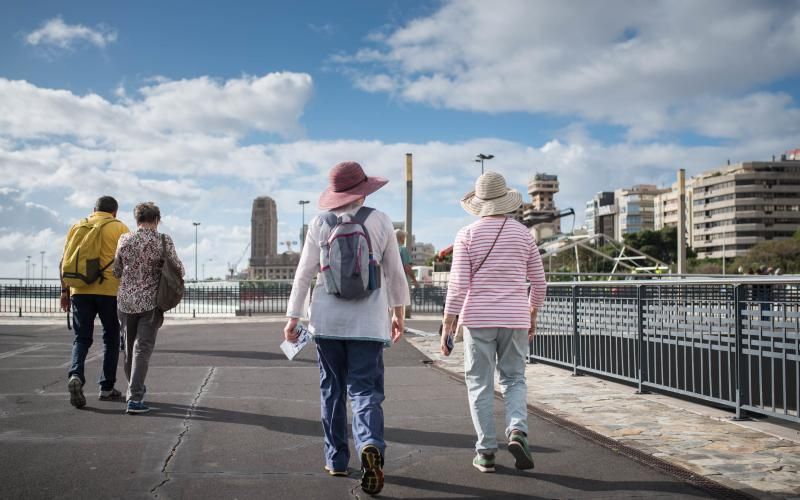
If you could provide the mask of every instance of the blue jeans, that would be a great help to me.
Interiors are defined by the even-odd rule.
[[[356,452],[360,453],[364,446],[371,444],[377,447],[383,455],[385,449],[384,434],[384,417],[381,404],[384,400],[384,384],[383,343],[375,341],[316,339],[320,377],[321,399],[321,412],[324,435],[326,465],[332,470],[343,471],[347,469],[350,457],[347,436],[347,420],[346,395],[350,397],[353,417],[352,422],[352,431]]]
[[[73,329],[75,337],[72,352],[72,363],[68,376],[77,375],[85,385],[84,365],[87,354],[93,342],[93,334],[95,317],[99,315],[103,330],[103,366],[102,375],[99,382],[101,390],[112,390],[115,384],[120,344],[120,325],[117,313],[117,298],[113,296],[86,294],[80,294],[71,296],[71,302],[73,317]]]

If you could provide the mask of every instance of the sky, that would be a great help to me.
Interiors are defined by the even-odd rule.
[[[13,0],[0,6],[0,277],[42,276],[54,278],[69,225],[90,213],[97,197],[109,194],[120,200],[119,217],[133,229],[133,206],[151,200],[162,208],[162,230],[174,236],[179,254],[194,278],[195,252],[199,279],[224,276],[230,262],[240,270],[247,266],[252,199],[267,195],[278,203],[280,251],[296,248],[302,221],[312,218],[331,167],[346,159],[358,161],[369,175],[387,176],[391,182],[367,200],[399,222],[405,218],[405,153],[414,154],[414,231],[417,241],[433,243],[437,249],[451,244],[458,229],[474,220],[458,204],[480,174],[479,153],[495,155],[483,167],[500,173],[527,198],[527,180],[537,172],[559,175],[561,192],[555,196],[558,208],[575,208],[581,225],[585,203],[597,192],[645,183],[669,187],[682,167],[690,176],[731,162],[766,160],[800,145],[800,1],[684,0],[559,2],[527,0],[275,2],[265,1],[78,2]],[[312,201],[302,212],[298,200]]]

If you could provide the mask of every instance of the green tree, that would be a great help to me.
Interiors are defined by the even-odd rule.
[[[744,256],[737,258],[734,264],[736,268],[741,267],[745,270],[751,268],[755,270],[762,266],[772,267],[774,269],[780,268],[784,273],[791,274],[800,273],[800,237],[798,237],[799,230],[792,239],[774,240],[764,241],[757,244]]]
[[[637,250],[653,257],[665,263],[672,264],[677,261],[677,249],[678,245],[677,228],[673,227],[666,227],[657,231],[653,230],[646,230],[634,233],[624,235],[624,243]],[[695,255],[693,251],[687,247],[687,257],[691,259]]]

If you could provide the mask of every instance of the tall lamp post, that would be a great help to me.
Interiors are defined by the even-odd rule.
[[[305,230],[305,224],[304,211],[305,205],[311,202],[308,200],[301,200],[297,202],[301,207],[302,216],[301,223],[301,239],[300,243],[301,253],[304,246]]]
[[[26,281],[26,285],[27,285],[30,278],[30,266],[31,256],[26,256],[26,278],[25,276]]]
[[[193,222],[192,224],[194,225],[195,229],[195,282],[199,281],[198,280],[198,259],[197,255],[198,251],[198,226],[202,223],[198,222]]]
[[[486,160],[490,160],[494,158],[494,155],[490,154],[488,155],[481,153],[476,156],[475,162],[479,162],[481,165],[481,174],[485,173],[484,172],[484,161]]]
[[[45,276],[45,272],[44,259],[45,251],[40,251],[41,257],[41,280],[43,284],[44,282]]]

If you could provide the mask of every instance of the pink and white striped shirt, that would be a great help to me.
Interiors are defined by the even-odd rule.
[[[513,219],[508,218],[490,254],[490,249],[503,223],[503,218],[485,217],[459,230],[455,241],[445,309],[445,314],[460,315],[459,322],[469,327],[480,328],[500,327],[520,329],[530,329],[530,307],[542,307],[545,299],[546,283],[542,261],[536,243],[526,227]],[[482,267],[474,273],[488,252],[489,253]],[[529,295],[527,281],[531,281]]]

